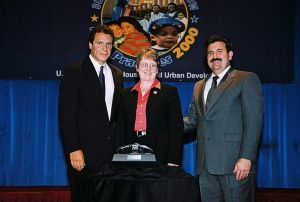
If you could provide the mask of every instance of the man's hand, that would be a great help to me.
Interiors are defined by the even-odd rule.
[[[236,180],[238,181],[243,179],[247,177],[248,177],[250,171],[251,165],[251,161],[247,159],[243,158],[240,158],[237,162],[235,166],[234,172],[236,175]]]
[[[70,161],[73,168],[79,171],[81,171],[84,167],[85,166],[84,157],[82,150],[76,150],[78,151],[71,152],[70,155]]]

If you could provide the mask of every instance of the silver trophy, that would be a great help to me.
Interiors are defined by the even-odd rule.
[[[135,144],[131,144],[119,147],[113,157],[112,161],[141,161],[152,162],[156,162],[156,159],[152,149],[149,147],[145,145],[141,145],[137,143],[133,143]]]

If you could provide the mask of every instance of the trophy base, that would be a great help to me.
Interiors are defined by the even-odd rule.
[[[150,162],[156,162],[156,159],[154,154],[114,154],[112,161],[118,161],[125,162],[123,161],[128,162],[133,161]]]

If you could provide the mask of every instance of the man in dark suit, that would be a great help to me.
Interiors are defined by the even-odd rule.
[[[199,175],[199,181],[201,197],[202,202],[235,201],[254,201],[255,193],[255,183],[256,161],[263,120],[263,100],[261,86],[260,82],[255,73],[235,70],[231,67],[230,62],[233,56],[233,51],[229,40],[219,35],[213,35],[207,41],[206,46],[207,62],[212,72],[207,78],[196,83],[194,88],[193,99],[187,115],[184,120],[185,131],[197,128],[197,172]]]
[[[82,187],[77,179],[91,175],[97,172],[104,162],[111,161],[115,145],[113,132],[115,125],[115,115],[123,82],[122,72],[105,61],[110,57],[114,34],[107,26],[97,26],[90,32],[89,43],[90,55],[84,60],[71,65],[66,68],[60,87],[59,100],[59,117],[61,133],[64,148],[67,158],[68,171],[72,197],[72,201],[81,201],[80,196],[82,193]]]

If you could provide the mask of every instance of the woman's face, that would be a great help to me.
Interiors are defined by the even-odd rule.
[[[137,31],[133,25],[127,22],[122,22],[121,24],[121,28],[123,33],[125,36],[129,34]]]
[[[157,73],[158,75],[158,68],[157,64],[154,60],[150,59],[143,58],[139,63],[138,67],[136,69],[137,73],[138,72],[140,80],[143,82],[144,81],[154,81],[156,78]]]
[[[152,39],[155,41],[158,46],[165,48],[170,48],[177,44],[178,38],[178,30],[176,27],[169,25],[162,27],[160,31],[155,35],[152,35]]]

